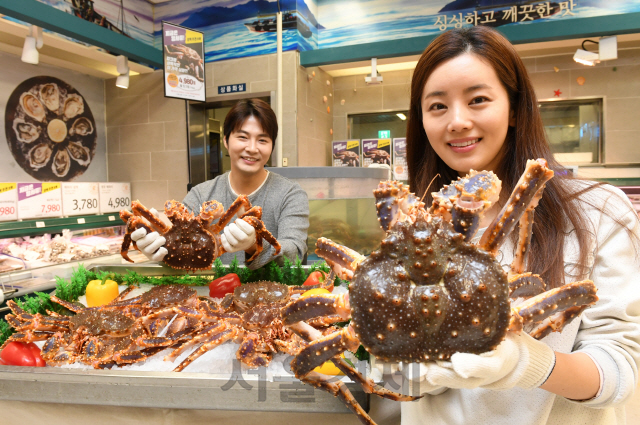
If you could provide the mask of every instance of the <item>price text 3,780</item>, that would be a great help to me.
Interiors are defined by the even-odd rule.
[[[96,209],[98,208],[98,200],[94,198],[90,199],[74,199],[73,202],[73,210]]]

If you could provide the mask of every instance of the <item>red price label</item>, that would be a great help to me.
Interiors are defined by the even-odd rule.
[[[0,216],[5,215],[14,215],[15,213],[15,207],[0,207]]]
[[[187,77],[180,77],[179,82],[186,85],[190,85],[194,86],[196,85],[196,81],[194,79]]]
[[[58,212],[61,210],[61,206],[58,204],[44,204],[46,205],[41,205],[42,211],[42,213],[47,213]]]

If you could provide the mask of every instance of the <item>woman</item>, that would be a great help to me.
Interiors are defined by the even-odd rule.
[[[278,130],[277,120],[274,112],[266,102],[258,99],[246,99],[238,102],[228,111],[224,124],[224,144],[229,153],[231,168],[229,172],[196,186],[186,195],[183,202],[188,209],[197,214],[205,201],[218,200],[226,210],[239,195],[247,195],[253,206],[261,206],[263,210],[262,221],[281,245],[281,253],[274,258],[275,249],[264,240],[263,250],[254,260],[245,263],[250,269],[256,269],[273,260],[285,256],[292,260],[305,257],[309,210],[307,195],[298,184],[264,168],[273,150]],[[230,263],[238,252],[244,251],[246,256],[242,261],[249,258],[256,250],[256,233],[254,228],[241,219],[237,219],[224,229],[221,241],[226,252],[220,259],[225,263]],[[139,248],[150,260],[161,261],[168,251],[164,247],[165,239],[154,232],[147,234],[143,227],[130,235]]]
[[[546,185],[542,199],[536,208],[528,270],[541,275],[549,287],[587,278],[594,280],[600,300],[558,333],[553,333],[539,342],[526,334],[509,334],[496,350],[480,355],[457,353],[449,361],[404,368],[404,375],[418,383],[425,396],[418,401],[402,403],[402,423],[455,424],[475,423],[532,425],[551,424],[625,424],[624,402],[630,398],[636,386],[640,356],[640,269],[636,247],[640,227],[637,216],[623,193],[615,188],[572,179],[558,172]],[[545,158],[552,169],[561,171],[548,146],[534,91],[524,66],[513,46],[495,30],[480,26],[446,32],[433,41],[420,58],[413,76],[407,136],[407,152],[410,186],[421,197],[433,179],[432,188],[437,188],[472,170],[493,170],[503,182],[500,201],[487,212],[479,227],[484,227],[494,219],[523,172],[528,159]],[[517,234],[502,249],[502,264],[511,264]]]

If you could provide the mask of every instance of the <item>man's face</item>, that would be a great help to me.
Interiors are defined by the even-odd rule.
[[[233,172],[247,175],[254,175],[261,171],[271,155],[273,147],[273,141],[264,131],[260,123],[254,116],[249,116],[239,129],[231,133],[228,139],[225,138],[224,143],[229,152],[231,164],[231,168]]]

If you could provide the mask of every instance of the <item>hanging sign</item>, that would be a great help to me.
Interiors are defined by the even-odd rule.
[[[17,220],[17,183],[13,182],[14,183],[0,183],[0,221]]]
[[[66,216],[90,214],[99,214],[99,196],[98,183],[62,183],[63,214]]]
[[[61,183],[17,183],[18,197],[18,219],[25,219],[47,217],[61,217],[62,215]]]
[[[118,212],[124,209],[130,210],[131,202],[131,188],[130,183],[99,183],[99,193],[100,213],[105,214],[107,213]]]
[[[204,54],[204,33],[162,21],[163,44],[165,97],[177,98],[204,102],[206,97]]]

